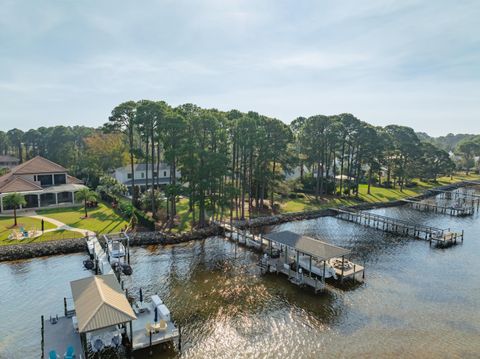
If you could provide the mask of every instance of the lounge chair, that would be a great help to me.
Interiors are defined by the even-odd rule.
[[[166,321],[164,320],[160,320],[160,322],[159,322],[157,327],[156,328],[157,331],[161,332],[165,332],[167,330],[167,326],[168,326]]]
[[[75,357],[74,350],[73,346],[69,346],[68,345],[67,350],[64,356],[64,359],[74,359]]]
[[[168,325],[166,321],[165,320],[161,320],[157,323],[153,323],[155,324],[151,325],[151,328],[154,333],[165,332],[167,329]]]
[[[150,322],[147,322],[145,327],[146,331],[146,335],[149,336],[150,336],[150,335],[152,332],[152,327]]]

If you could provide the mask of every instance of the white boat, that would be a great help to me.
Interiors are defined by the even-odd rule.
[[[334,268],[330,265],[328,261],[326,262],[322,261],[318,261],[312,258],[311,263],[311,272],[316,275],[320,277],[324,277],[324,262],[325,264],[325,278],[332,278],[337,279],[336,273]],[[299,259],[299,266],[304,269],[310,272],[310,257],[301,255]]]
[[[110,258],[117,258],[117,259],[125,257],[126,253],[125,246],[118,240],[112,240],[108,241],[108,251]]]
[[[346,271],[353,269],[354,265],[354,263],[346,259],[342,260],[342,258],[332,258],[328,261],[332,268],[336,269],[341,271],[343,266],[343,270]]]

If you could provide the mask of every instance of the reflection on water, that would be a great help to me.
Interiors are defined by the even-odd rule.
[[[309,235],[352,250],[352,257],[361,263],[366,262],[366,283],[354,289],[344,290],[330,286],[327,291],[315,295],[311,290],[302,290],[277,275],[259,276],[258,255],[217,237],[175,246],[136,248],[132,251],[133,276],[126,280],[126,285],[135,297],[141,286],[146,295],[159,294],[170,308],[174,318],[183,327],[183,358],[259,358],[378,357],[476,357],[480,352],[480,266],[478,260],[480,249],[480,221],[478,216],[461,218],[418,212],[406,207],[379,210],[375,212],[443,228],[465,229],[465,244],[446,249],[430,248],[427,242],[393,235],[330,217],[283,224],[268,230],[290,230]],[[40,314],[50,315],[62,311],[62,297],[70,295],[69,281],[88,274],[81,269],[83,254],[0,264],[0,284],[3,292],[0,298],[0,358],[37,358],[40,347]],[[177,356],[173,351],[155,350],[153,358],[167,358]],[[135,354],[135,358],[149,358],[146,352]]]

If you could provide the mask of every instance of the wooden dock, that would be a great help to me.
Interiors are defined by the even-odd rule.
[[[460,217],[473,215],[475,211],[475,206],[471,205],[465,204],[458,206],[448,206],[436,203],[433,203],[425,201],[418,201],[406,199],[402,199],[402,201],[408,204],[412,208],[417,210],[450,215]]]
[[[295,270],[291,268],[291,265],[286,263],[283,259],[279,258],[269,258],[266,260],[262,259],[259,265],[263,274],[267,272],[279,274],[280,273],[286,276],[290,282],[296,285],[301,286],[308,286],[314,289],[315,293],[321,290],[325,289],[325,281],[318,277],[305,274]]]
[[[87,240],[87,247],[90,255],[95,262],[95,269],[97,274],[115,274],[115,273],[108,259],[108,255],[107,254],[101,245],[97,237],[88,237]]]
[[[284,274],[291,283],[303,287],[311,287],[316,292],[325,288],[325,265],[334,269],[337,278],[342,282],[346,279],[350,279],[354,281],[363,281],[365,270],[364,266],[352,263],[352,267],[347,269],[342,269],[336,268],[326,263],[333,258],[338,258],[347,261],[345,257],[350,251],[309,237],[303,236],[287,231],[282,232],[291,238],[286,238],[277,239],[276,235],[281,233],[272,233],[265,235],[256,235],[244,230],[239,229],[231,224],[223,222],[217,222],[216,224],[224,228],[226,237],[237,245],[241,245],[264,254],[259,263],[262,274],[269,273]],[[319,259],[323,264],[324,270],[323,275],[318,275],[312,272],[312,259]],[[299,255],[307,255],[310,259],[310,270],[301,268],[299,264]],[[307,250],[297,246],[299,240],[310,243]],[[283,254],[278,257],[272,254],[279,251]],[[330,256],[325,254],[330,252]]]
[[[53,317],[46,319],[41,315],[42,325],[41,331],[42,335],[42,353],[41,358],[50,357],[49,353],[54,350],[59,358],[63,358],[66,351],[69,346],[72,346],[76,355],[76,358],[83,359],[87,358],[81,340],[80,335],[76,332],[72,323],[72,316]]]
[[[454,232],[449,229],[444,229],[418,224],[414,224],[407,221],[363,211],[358,211],[336,208],[332,208],[331,210],[337,213],[336,217],[343,220],[359,224],[385,232],[414,237],[414,238],[428,240],[430,243],[435,242],[442,244],[455,244],[459,241],[463,242],[464,235],[464,231],[460,232]]]
[[[135,351],[146,348],[150,348],[161,343],[172,342],[179,339],[180,333],[179,329],[175,325],[169,318],[162,318],[160,313],[158,313],[159,319],[165,321],[167,327],[162,330],[156,331],[150,329],[152,324],[154,324],[154,310],[155,306],[152,302],[148,302],[143,306],[142,310],[137,309],[140,307],[134,305],[133,307],[137,318],[132,324],[132,350]]]
[[[433,188],[426,191],[426,193],[430,192],[431,193],[435,193],[439,194],[439,197],[450,200],[455,199],[461,199],[465,202],[467,202],[472,206],[480,207],[480,195],[473,193],[465,192],[458,189],[452,190],[442,190]]]

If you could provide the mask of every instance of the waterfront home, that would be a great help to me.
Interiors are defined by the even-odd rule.
[[[7,211],[12,209],[4,207],[3,198],[10,193],[18,192],[25,196],[26,204],[19,209],[36,209],[46,207],[64,205],[71,205],[75,203],[75,192],[85,187],[82,181],[68,174],[66,169],[62,166],[40,156],[37,156],[15,167],[8,173],[0,177],[0,213]]]
[[[152,186],[152,176],[154,179],[154,183],[155,187],[161,187],[171,183],[170,165],[163,163],[159,163],[158,166],[155,164],[152,171],[152,168],[151,164],[148,165],[148,175],[147,172],[147,165],[144,163],[134,165],[134,185],[140,189],[140,193],[146,191],[147,179],[148,176],[148,185]],[[132,194],[132,176],[131,165],[126,166],[115,169],[113,176],[115,179],[126,186],[130,195]],[[176,176],[177,179],[181,177],[180,171],[177,171]]]
[[[19,163],[19,159],[10,155],[0,155],[0,169],[11,169],[18,165]]]

